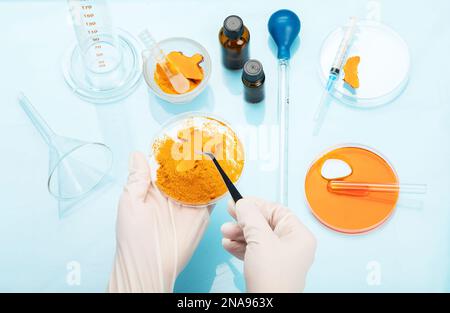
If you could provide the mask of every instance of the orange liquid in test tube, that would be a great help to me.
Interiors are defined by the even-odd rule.
[[[305,192],[308,203],[312,212],[320,222],[332,229],[340,232],[353,234],[367,232],[384,223],[394,211],[400,191],[388,192],[367,192],[351,194],[341,194],[329,191],[328,180],[322,177],[321,170],[323,163],[328,159],[340,159],[349,164],[352,169],[352,175],[339,180],[350,182],[383,183],[398,184],[398,178],[395,172],[388,162],[380,156],[367,148],[355,147],[341,147],[327,153],[314,162],[307,173],[305,183]]]

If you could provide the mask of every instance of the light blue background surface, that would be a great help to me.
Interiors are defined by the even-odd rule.
[[[127,174],[127,157],[132,150],[149,151],[150,140],[165,121],[178,113],[193,110],[212,112],[238,127],[245,125],[273,125],[276,120],[276,61],[271,50],[266,23],[271,13],[280,8],[289,8],[298,13],[302,21],[301,43],[291,62],[290,207],[318,237],[317,258],[308,277],[306,291],[449,291],[450,285],[450,139],[450,82],[448,75],[450,68],[450,2],[446,0],[381,1],[381,20],[399,33],[410,46],[412,66],[409,84],[403,94],[391,104],[372,110],[356,110],[334,103],[319,137],[312,137],[312,118],[321,94],[321,88],[317,74],[318,55],[321,43],[328,33],[343,23],[349,15],[366,16],[367,2],[359,0],[249,1],[111,1],[113,23],[135,34],[147,26],[159,38],[183,36],[197,40],[207,48],[212,58],[212,76],[208,89],[191,104],[182,106],[164,103],[153,96],[143,82],[129,98],[118,103],[98,106],[82,101],[68,89],[62,77],[60,61],[66,49],[74,40],[66,3],[62,1],[4,1],[0,3],[1,37],[0,62],[0,275],[0,291],[54,291],[73,292],[88,291],[103,292],[106,287],[115,249],[115,225],[117,202]],[[323,150],[341,143],[359,143],[375,148],[391,161],[403,182],[428,184],[428,194],[418,198],[404,198],[392,218],[382,227],[368,234],[354,237],[338,234],[323,227],[308,211],[304,201],[303,181],[310,162]],[[46,187],[48,155],[46,146],[17,104],[16,97],[19,90],[24,91],[57,133],[86,140],[104,142],[113,149],[115,157],[113,184],[75,210],[66,219],[58,220],[58,204],[48,193]],[[225,201],[221,201],[214,210],[208,230],[192,260],[177,282],[176,291],[243,291],[242,264],[224,251],[221,246],[220,224],[230,219],[225,210]],[[217,34],[223,20],[229,14],[239,14],[251,31],[251,56],[260,60],[265,67],[267,92],[265,103],[255,106],[243,103],[239,73],[226,72],[221,65]],[[276,169],[267,171],[264,161],[250,161],[239,186],[243,194],[253,194],[275,200]],[[71,260],[81,263],[81,285],[72,287],[66,283],[67,265]],[[368,264],[373,260],[381,266],[381,285],[367,284]],[[161,12],[171,12],[168,17]]]

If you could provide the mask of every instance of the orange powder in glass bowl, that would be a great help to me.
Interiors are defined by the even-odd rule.
[[[233,182],[237,182],[242,172],[244,165],[244,156],[243,145],[235,133],[227,124],[212,117],[200,116],[192,116],[177,121],[167,126],[154,142],[152,149],[154,162],[156,163],[156,185],[161,192],[173,200],[184,205],[201,206],[213,204],[227,192],[227,188],[215,166],[209,157],[198,153],[199,151],[212,152],[226,173]]]
[[[203,60],[203,56],[200,54],[194,54],[192,57],[186,56],[181,52],[173,51],[167,55],[166,60],[166,64],[169,70],[173,73],[179,73],[183,75],[189,82],[190,87],[188,92],[193,90],[200,84],[204,77],[203,70],[200,64]],[[156,63],[156,68],[154,72],[154,79],[157,84],[161,89],[164,92],[168,94],[178,94],[172,86],[166,74],[160,65]]]

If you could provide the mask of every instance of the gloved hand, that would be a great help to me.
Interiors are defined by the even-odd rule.
[[[150,169],[145,156],[141,153],[133,153],[130,158],[128,183],[125,187],[119,202],[116,235],[117,243],[115,260],[108,288],[109,292],[172,292],[176,278],[190,259],[202,236],[209,221],[209,208],[192,208],[176,204],[162,195],[151,183]]]
[[[313,261],[316,247],[316,240],[312,234],[291,211],[283,206],[252,197],[246,197],[238,201],[236,205],[231,200],[228,206],[229,213],[236,219],[238,223],[227,223],[222,226],[223,239],[222,243],[225,249],[238,258],[244,261],[244,275],[248,292],[299,292],[303,291],[307,273]]]

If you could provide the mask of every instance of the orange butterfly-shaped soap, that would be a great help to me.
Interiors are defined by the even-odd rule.
[[[358,66],[360,62],[360,57],[358,56],[354,56],[349,58],[344,66],[344,81],[354,89],[358,89],[360,85],[358,75]]]

